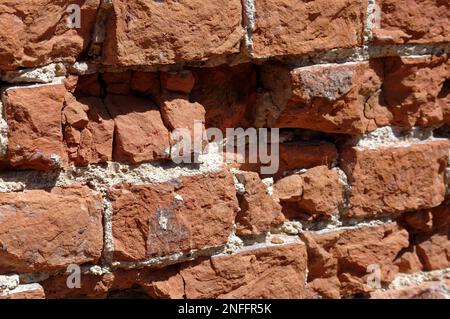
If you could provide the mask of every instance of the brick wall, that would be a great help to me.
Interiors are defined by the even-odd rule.
[[[0,298],[118,298],[122,297],[179,298],[450,298],[450,194],[449,190],[450,110],[450,2],[437,0],[180,0],[154,1],[96,0],[46,1],[0,0],[0,87],[2,116],[0,120]],[[233,128],[264,131],[272,160],[278,160],[277,171],[268,172],[261,153],[252,161],[252,141],[244,143],[245,154],[234,148],[224,150],[209,138],[201,138],[202,153],[183,151],[182,157],[196,158],[194,163],[178,162],[173,152],[178,146],[180,128],[197,138],[195,125],[221,133]]]

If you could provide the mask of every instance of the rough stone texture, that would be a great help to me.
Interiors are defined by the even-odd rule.
[[[444,121],[444,114],[448,113],[449,103],[445,89],[446,82],[450,77],[450,61],[446,55],[438,57],[404,58],[384,58],[385,70],[383,89],[384,101],[393,115],[392,124],[410,128],[416,125],[425,126],[438,126]]]
[[[447,226],[439,229],[431,234],[422,234],[418,236],[415,240],[417,244],[417,253],[424,266],[424,270],[434,270],[448,268],[450,267],[450,227]]]
[[[450,31],[448,27],[448,22],[450,19],[450,4],[448,1],[434,0],[377,0],[380,12],[380,19],[373,26],[374,42],[379,43],[395,43],[399,44],[408,43],[422,43],[443,42],[450,41]]]
[[[274,197],[278,199],[279,201],[284,202],[297,202],[302,199],[303,191],[303,180],[302,176],[298,174],[294,174],[283,178],[277,181],[274,186]]]
[[[105,100],[105,103],[114,120],[115,126],[114,149],[113,157],[115,161],[123,161],[133,163],[138,163],[146,161],[153,161],[163,159],[167,157],[166,152],[170,147],[169,133],[162,120],[161,115],[156,105],[149,99],[132,96],[114,95],[108,95]]]
[[[64,134],[64,138],[68,148],[69,155],[69,159],[77,165],[83,166],[85,165],[111,161],[113,152],[114,123],[101,99],[94,97],[81,98],[77,100],[70,94],[68,99],[66,96],[66,104],[63,111],[63,115],[65,120]]]
[[[419,285],[405,288],[401,289],[382,291],[376,291],[371,294],[371,299],[450,299],[450,280],[443,280],[445,281],[426,282]]]
[[[237,253],[230,256],[215,256],[210,259],[205,259],[185,264],[182,267],[180,273],[184,280],[186,297],[194,299],[217,298],[237,299],[242,298],[250,299],[271,298],[301,298],[304,294],[306,263],[306,250],[304,244],[299,243],[253,249]]]
[[[302,199],[298,202],[299,208],[313,215],[331,215],[338,212],[339,207],[343,204],[343,189],[336,171],[330,170],[325,166],[319,166],[309,170],[304,174],[302,175],[303,181],[303,192]]]
[[[80,58],[90,42],[98,7],[101,0],[50,1],[46,0],[5,0],[0,3],[0,69],[13,69],[19,67],[30,67],[47,64],[57,61],[65,61],[73,63]],[[81,28],[70,28],[67,22],[68,14],[67,7],[72,4],[81,6]]]
[[[8,137],[9,141],[8,156],[9,162],[11,166],[19,168],[25,168],[39,170],[47,170],[57,168],[67,161],[67,156],[63,142],[63,136],[61,128],[61,114],[63,106],[64,97],[66,93],[64,85],[46,85],[42,86],[25,88],[12,88],[5,91],[3,98],[8,126]]]
[[[347,48],[362,45],[364,22],[367,9],[367,2],[359,0],[336,0],[332,2],[325,0],[308,1],[304,0],[255,0],[256,16],[254,29],[252,33],[253,49],[252,55],[256,58],[262,58],[280,55],[296,55],[336,48]]]
[[[224,131],[228,128],[246,127],[249,121],[247,113],[255,98],[256,82],[256,75],[253,66],[249,64],[242,64],[233,67],[225,66],[215,68],[213,72],[208,69],[197,69],[193,70],[195,78],[195,85],[191,93],[190,98],[191,102],[197,102],[204,106],[206,110],[206,123],[208,127],[213,127],[218,128]]]
[[[0,193],[0,244],[2,248],[0,252],[0,273],[15,271],[20,272],[43,272],[63,269],[70,264],[94,263],[98,261],[102,252],[103,242],[102,217],[102,203],[99,195],[91,192],[86,186],[67,188],[54,188],[49,192],[42,190],[35,190],[16,193]]]
[[[284,220],[284,217],[281,212],[281,206],[275,202],[268,192],[267,186],[262,181],[257,173],[249,172],[237,173],[237,179],[245,186],[245,193],[239,196],[239,201],[240,211],[237,216],[236,221],[237,226],[236,235],[261,235],[270,231],[270,227],[282,224]]]
[[[274,186],[274,195],[280,202],[283,207],[283,211],[288,218],[295,218],[303,217],[308,219],[309,216],[330,218],[333,214],[337,214],[340,207],[343,203],[343,189],[338,175],[335,170],[331,170],[326,166],[317,166],[302,174],[295,174],[281,179],[276,182]]]
[[[264,65],[261,70],[262,83],[265,93],[259,95],[256,109],[257,119],[256,124],[282,128],[302,128],[331,133],[360,134],[374,129],[379,126],[388,124],[391,116],[388,110],[380,104],[379,96],[381,91],[382,81],[382,64],[377,60],[365,62],[311,66],[291,69],[281,65],[273,64]]]
[[[107,33],[104,49],[104,63],[109,64],[128,66],[135,65],[154,65],[178,63],[186,61],[202,61],[220,55],[238,53],[240,44],[244,34],[242,23],[242,9],[240,0],[176,0],[163,1],[140,0],[132,2],[119,0],[113,2],[114,10],[106,27],[111,31]]]
[[[321,279],[320,289],[314,292],[325,297],[331,297],[339,294],[343,297],[360,293],[366,293],[372,289],[367,284],[368,275],[372,274],[368,270],[368,266],[376,264],[380,265],[381,283],[388,283],[393,280],[398,271],[398,267],[393,263],[400,251],[409,246],[408,232],[394,224],[386,224],[384,225],[346,230],[314,233],[309,231],[301,235],[307,246],[308,254],[308,280],[313,290],[320,283],[315,280]],[[322,291],[327,292],[322,295]]]
[[[223,171],[218,173],[198,176],[184,177],[176,181],[153,185],[119,185],[111,191],[110,196],[113,202],[113,233],[115,245],[114,256],[116,260],[130,261],[141,260],[154,256],[163,256],[178,252],[185,252],[189,250],[221,245],[227,242],[237,210],[237,200],[233,180],[229,172]]]
[[[434,208],[417,211],[404,214],[399,221],[408,230],[411,235],[411,245],[407,252],[401,255],[398,263],[400,267],[404,268],[402,272],[416,272],[422,270],[428,271],[442,269],[450,267],[450,208],[447,204]]]
[[[341,163],[342,167],[349,177],[349,182],[351,186],[350,207],[348,215],[352,217],[373,216],[388,214],[394,214],[437,206],[444,201],[446,188],[444,176],[448,158],[449,145],[448,141],[443,140],[409,145],[402,147],[388,147],[376,149],[366,149],[355,147],[345,147],[341,155]]]
[[[201,127],[204,127],[205,121],[205,114],[206,112],[204,108],[200,103],[194,102],[190,102],[184,95],[172,94],[166,94],[162,96],[161,106],[160,107],[162,116],[167,126],[172,130],[179,128],[185,128],[190,130],[194,130],[194,122],[197,121],[201,122]]]

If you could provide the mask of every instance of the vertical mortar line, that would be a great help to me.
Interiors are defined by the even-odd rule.
[[[253,31],[255,27],[256,13],[255,4],[255,0],[241,0],[243,9],[243,19],[245,26],[246,33],[245,37],[245,41],[246,53],[249,57],[252,57],[253,47],[253,41],[252,37],[253,35]]]
[[[364,30],[364,34],[363,53],[367,60],[370,58],[371,44],[371,43],[373,39],[373,26],[379,21],[379,17],[377,15],[379,14],[379,10],[377,8],[376,0],[367,0],[367,9],[365,25]]]
[[[6,113],[5,106],[6,106],[4,94],[5,93],[5,89],[4,88],[0,88],[0,159],[2,159],[6,158],[8,150],[8,126],[6,117]]]
[[[103,220],[104,244],[102,256],[102,261],[107,267],[111,267],[113,260],[114,245],[114,241],[112,231],[112,214],[113,212],[112,205],[108,197],[107,191],[102,191],[103,213]]]

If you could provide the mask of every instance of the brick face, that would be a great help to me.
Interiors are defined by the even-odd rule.
[[[297,68],[292,69],[279,65],[270,65],[263,67],[261,72],[263,86],[271,96],[272,105],[267,107],[264,103],[258,104],[259,112],[270,113],[265,122],[269,127],[290,128],[301,128],[333,133],[360,134],[376,128],[377,124],[389,123],[389,114],[379,102],[378,98],[382,83],[382,66],[378,60],[367,63],[351,63],[342,65],[338,64]]]
[[[436,141],[422,144],[413,144],[405,147],[376,149],[363,149],[355,147],[344,148],[341,159],[342,167],[350,177],[351,189],[349,215],[354,217],[383,215],[384,214],[396,214],[406,211],[435,207],[442,203],[445,198],[444,170],[448,159],[449,141]]]
[[[21,193],[0,193],[0,241],[2,248],[0,255],[0,273],[16,271],[21,272],[41,272],[64,269],[70,264],[77,263],[81,264],[97,262],[101,256],[103,244],[102,210],[103,208],[99,194],[95,194],[86,187],[55,188],[48,192],[41,190],[26,191]]]
[[[119,0],[113,3],[114,11],[106,27],[114,32],[108,33],[104,51],[105,64],[134,65],[144,65],[177,63],[185,61],[199,61],[219,55],[238,53],[240,43],[243,38],[244,31],[241,25],[242,15],[241,4],[239,0],[224,0],[214,1],[190,0],[157,2],[146,0],[131,2]]]
[[[61,120],[61,115],[65,93],[65,89],[63,85],[52,85],[34,88],[20,88],[7,90],[5,94],[5,112],[7,116],[8,128],[9,149],[8,156],[9,161],[13,167],[25,168],[41,170],[46,170],[56,167],[67,160],[67,158],[62,141]]]
[[[29,67],[47,64],[53,62],[62,60],[74,63],[86,49],[90,41],[90,35],[94,28],[96,13],[100,0],[75,0],[70,2],[39,0],[35,1],[7,0],[0,3],[0,69],[14,69],[18,67]],[[65,22],[67,18],[67,12],[69,4],[77,4],[80,8],[80,28],[69,28]],[[56,31],[49,33],[49,28]]]
[[[377,21],[373,29],[375,42],[380,43],[421,43],[444,42],[450,40],[450,32],[448,29],[448,22],[450,18],[450,5],[447,1],[433,0],[424,0],[426,1],[414,0],[410,1],[406,0],[377,0],[380,12],[380,21]]]
[[[336,0],[331,3],[325,0],[312,1],[278,0],[255,0],[255,27],[253,31],[253,57],[260,58],[281,55],[295,55],[336,48],[346,48],[361,45],[365,15],[367,10],[365,1]]]
[[[50,299],[73,298],[100,299],[242,299],[445,298],[449,298],[450,236],[450,126],[449,0],[97,0],[0,0],[0,299]],[[80,287],[72,289],[70,283],[77,284],[77,266],[81,267]]]
[[[306,250],[304,244],[292,244],[252,250],[230,256],[216,257],[186,264],[182,268],[180,272],[184,280],[186,297],[194,299],[205,298],[247,298],[251,299],[270,298],[301,298],[304,293],[305,272],[306,268],[305,259]]]
[[[115,259],[128,261],[144,259],[157,256],[163,256],[179,252],[186,252],[192,249],[206,248],[225,244],[231,232],[232,223],[237,211],[237,201],[231,176],[226,172],[203,176],[185,177],[177,181],[154,185],[119,186],[112,190],[110,195],[113,202],[113,233],[115,244]]]

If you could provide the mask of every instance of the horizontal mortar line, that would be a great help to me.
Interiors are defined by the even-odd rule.
[[[310,227],[299,230],[297,234],[310,233],[318,233],[316,234],[325,233],[343,231],[348,230],[352,230],[364,228],[370,228],[395,223],[395,221],[392,217],[392,215],[386,214],[386,216],[380,216],[373,218],[344,219],[340,220],[338,224],[333,224],[333,222],[327,223],[323,223],[321,226],[317,227],[311,223]],[[293,236],[292,234],[282,230],[283,226],[273,228],[272,235],[284,235]],[[292,222],[297,222],[304,227],[306,226],[299,221],[289,220],[283,224],[288,224]]]
[[[387,289],[384,291],[389,291],[402,289],[416,286],[428,282],[439,281],[443,279],[450,279],[450,268],[446,268],[442,269],[427,271],[421,271],[413,273],[398,273]]]
[[[46,172],[29,170],[27,171],[9,171],[0,173],[0,192],[20,191],[27,189],[42,189],[46,188],[68,186],[78,184],[85,184],[94,185],[97,190],[105,190],[117,184],[127,183],[130,184],[156,184],[170,181],[181,177],[203,175],[219,172],[225,167],[219,162],[211,163],[205,163],[205,165],[177,165],[173,163],[155,164],[156,163],[127,164],[115,162],[108,162],[103,164],[97,164],[86,167],[69,168],[59,171],[50,171]]]
[[[404,58],[419,58],[441,53],[450,53],[450,43],[445,42],[436,44],[415,44],[383,45],[371,45],[359,47],[347,48],[337,48],[322,52],[293,55],[270,56],[263,58],[254,58],[241,62],[246,63],[250,62],[255,64],[259,64],[272,61],[283,61],[292,67],[296,67],[353,62],[364,62],[374,58],[378,58],[398,56]],[[86,60],[88,61],[78,61],[72,64],[64,63],[66,66],[66,75],[79,75],[95,73],[112,72],[120,72],[132,70],[139,71],[146,71],[147,67],[149,72],[165,71],[179,64],[159,66],[135,66],[121,67],[107,66],[98,62]],[[53,81],[48,83],[34,82],[3,82],[11,85],[4,85],[4,88],[21,87],[33,87],[52,84],[61,84],[64,76],[56,76]],[[63,62],[57,62],[44,65],[20,70],[20,72],[32,72],[46,67],[53,64],[61,63]],[[80,63],[90,65],[90,69],[77,71],[74,66]],[[213,68],[219,66],[201,66],[194,64],[190,65],[188,60],[181,64],[199,68]],[[13,71],[4,71],[0,73],[14,72],[18,72],[19,70]],[[224,63],[220,65],[225,65],[228,63]]]

